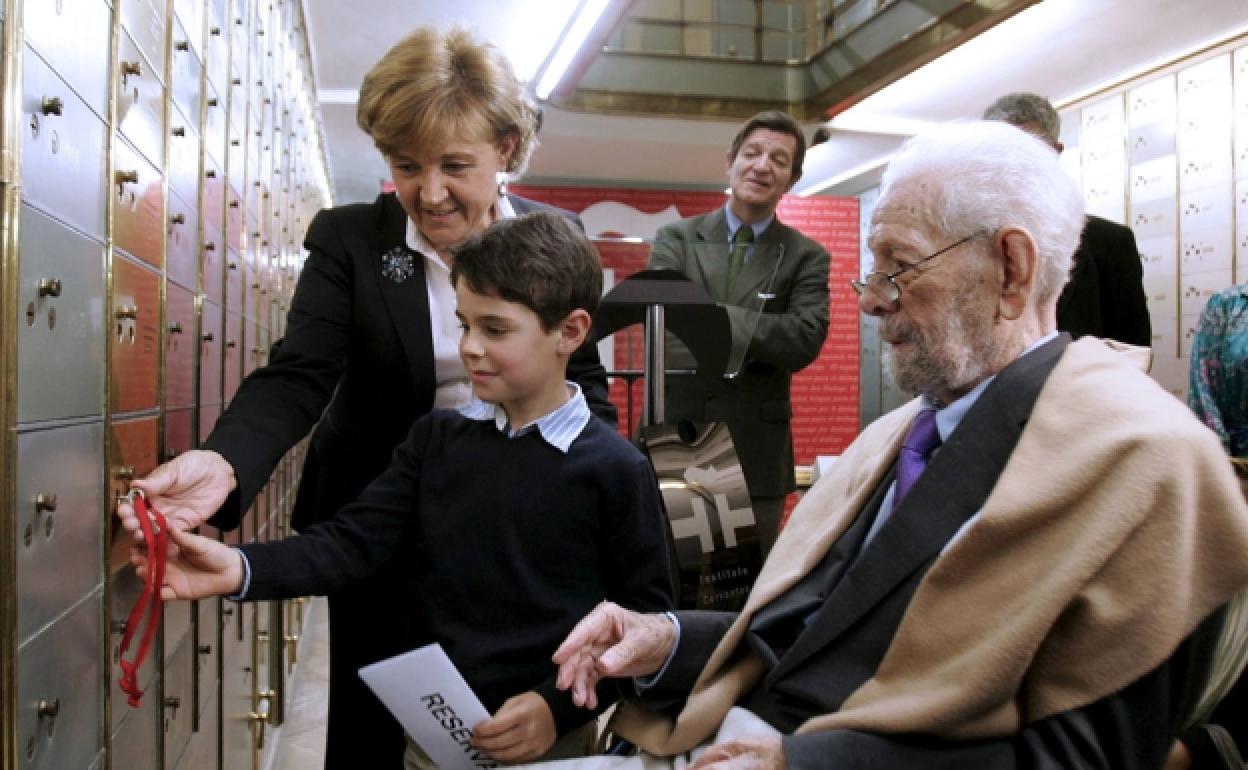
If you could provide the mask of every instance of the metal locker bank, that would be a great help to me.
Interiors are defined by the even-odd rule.
[[[200,443],[248,373],[265,362],[270,346],[280,338],[301,260],[301,237],[313,212],[330,204],[303,11],[295,0],[3,0],[2,21],[0,164],[0,340],[0,550],[0,767],[27,769],[260,768],[281,729],[289,675],[297,664],[303,601],[223,605],[221,601],[167,602],[150,654],[136,677],[145,694],[133,707],[119,686],[120,644],[142,585],[129,565],[129,536],[121,532],[113,510],[128,481]],[[217,535],[234,544],[287,534],[302,446],[286,457],[238,530]]]

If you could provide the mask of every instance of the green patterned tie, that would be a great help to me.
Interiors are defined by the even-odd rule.
[[[737,230],[733,237],[727,283],[727,288],[730,290],[744,263],[746,254],[754,239],[754,233],[751,226],[743,223]]]

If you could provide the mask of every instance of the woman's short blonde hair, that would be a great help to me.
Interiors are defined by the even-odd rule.
[[[391,157],[413,148],[436,147],[451,141],[488,141],[498,144],[514,136],[515,148],[506,171],[513,177],[522,173],[536,144],[537,108],[527,95],[508,61],[493,45],[476,40],[468,31],[457,26],[445,31],[432,27],[421,27],[393,46],[363,78],[357,109],[357,123],[384,156]]]

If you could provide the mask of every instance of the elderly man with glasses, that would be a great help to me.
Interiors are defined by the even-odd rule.
[[[1005,124],[983,122],[948,126],[911,140],[890,163],[869,231],[875,270],[855,283],[862,312],[878,316],[894,377],[919,398],[870,425],[798,506],[770,555],[743,612],[646,615],[603,604],[583,620],[556,653],[561,684],[588,706],[600,677],[632,677],[637,696],[618,710],[612,728],[654,756],[669,756],[711,744],[692,763],[694,768],[1158,768],[1203,675],[1207,640],[1227,600],[1248,586],[1248,509],[1215,437],[1144,373],[1136,350],[1091,337],[1073,342],[1055,327],[1055,308],[1084,219],[1080,195],[1050,150],[1038,140]],[[657,760],[633,758],[638,767],[654,767]]]

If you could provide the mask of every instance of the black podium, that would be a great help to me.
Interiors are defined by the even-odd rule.
[[[730,364],[731,334],[727,310],[715,303],[702,287],[671,270],[648,270],[637,273],[620,283],[605,296],[593,323],[597,340],[637,323],[644,324],[645,360],[640,374],[644,384],[643,408],[636,441],[649,457],[659,483],[670,526],[673,566],[677,579],[677,607],[683,609],[740,610],[761,566],[761,550],[749,494],[727,425],[717,422],[698,423],[666,420],[666,377],[725,377]],[[690,352],[695,366],[686,370],[667,367],[667,331],[671,331]],[[632,372],[613,372],[615,376],[637,374]]]

